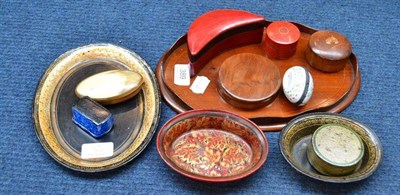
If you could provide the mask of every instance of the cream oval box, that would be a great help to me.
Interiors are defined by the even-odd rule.
[[[340,175],[346,175],[351,173],[359,167],[362,158],[364,154],[364,145],[358,134],[349,128],[341,125],[333,124],[327,124],[318,128],[312,135],[311,144],[308,145],[307,156],[310,163],[317,171],[325,175],[339,176]]]
[[[76,95],[80,98],[87,96],[96,101],[104,105],[113,104],[119,103],[129,99],[136,95],[140,90],[141,86],[143,83],[143,79],[141,75],[135,72],[127,70],[112,70],[99,73],[91,76],[85,79],[78,84],[75,90]]]

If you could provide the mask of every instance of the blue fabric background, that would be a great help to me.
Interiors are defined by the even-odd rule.
[[[399,67],[400,1],[396,0],[378,1],[364,1],[360,0],[346,1],[303,1],[299,0],[281,1],[177,1],[91,1],[34,1],[0,2],[0,113],[2,113],[0,121],[0,194],[28,193],[75,194],[97,193],[106,194],[126,193],[143,194],[175,193],[179,194],[218,193],[241,193],[245,194],[318,193],[400,194],[399,165],[399,151],[400,127],[399,123],[400,101]],[[301,175],[289,166],[280,153],[278,145],[278,133],[266,133],[271,148],[266,164],[252,176],[237,182],[222,184],[208,184],[188,179],[172,171],[161,159],[156,151],[155,136],[142,154],[125,166],[106,173],[88,174],[72,171],[60,165],[45,152],[35,134],[31,115],[32,103],[37,83],[49,64],[60,55],[66,51],[86,44],[104,42],[116,44],[133,50],[146,60],[154,71],[159,58],[173,44],[176,39],[186,32],[191,22],[203,13],[219,8],[232,8],[245,10],[265,16],[268,20],[292,20],[317,29],[330,29],[346,35],[353,44],[353,51],[357,55],[362,75],[361,89],[355,101],[342,114],[363,122],[374,130],[383,143],[384,153],[381,166],[373,175],[364,181],[348,184],[332,184],[320,182]],[[176,114],[163,102],[159,127]]]

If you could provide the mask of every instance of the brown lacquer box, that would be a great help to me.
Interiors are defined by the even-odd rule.
[[[234,55],[224,61],[219,70],[218,77],[218,92],[225,101],[235,107],[243,109],[257,109],[266,106],[274,100],[281,85],[281,76],[278,68],[274,63],[263,56],[249,53],[239,53],[241,54]]]
[[[298,41],[300,37],[300,32],[298,28],[293,24],[289,22],[285,21],[278,21],[270,23],[266,29],[266,32],[264,44],[264,48],[269,58],[278,59],[287,59],[294,55],[296,51]]]
[[[313,67],[319,70],[327,72],[337,72],[341,70],[345,67],[349,57],[352,53],[352,49],[351,44],[346,37],[336,32],[326,30],[322,31],[319,31],[312,34],[309,41],[309,46],[306,51],[305,56],[309,64]]]

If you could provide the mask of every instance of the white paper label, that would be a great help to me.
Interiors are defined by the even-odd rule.
[[[176,85],[183,86],[189,86],[190,84],[190,65],[188,64],[175,64],[174,71],[174,82]]]
[[[210,82],[210,81],[207,77],[203,76],[197,76],[190,88],[192,91],[193,92],[197,94],[203,94]]]
[[[100,158],[109,157],[113,155],[114,146],[113,142],[104,142],[102,143],[94,143],[82,144],[81,154],[81,158],[83,159]]]

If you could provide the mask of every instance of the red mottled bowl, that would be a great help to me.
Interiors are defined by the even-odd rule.
[[[268,143],[266,138],[262,131],[251,121],[238,115],[226,111],[208,110],[192,110],[178,115],[167,122],[160,130],[157,137],[157,149],[162,159],[174,170],[181,174],[193,179],[209,182],[225,182],[237,180],[245,177],[251,174],[260,168],[266,160],[268,152]]]

